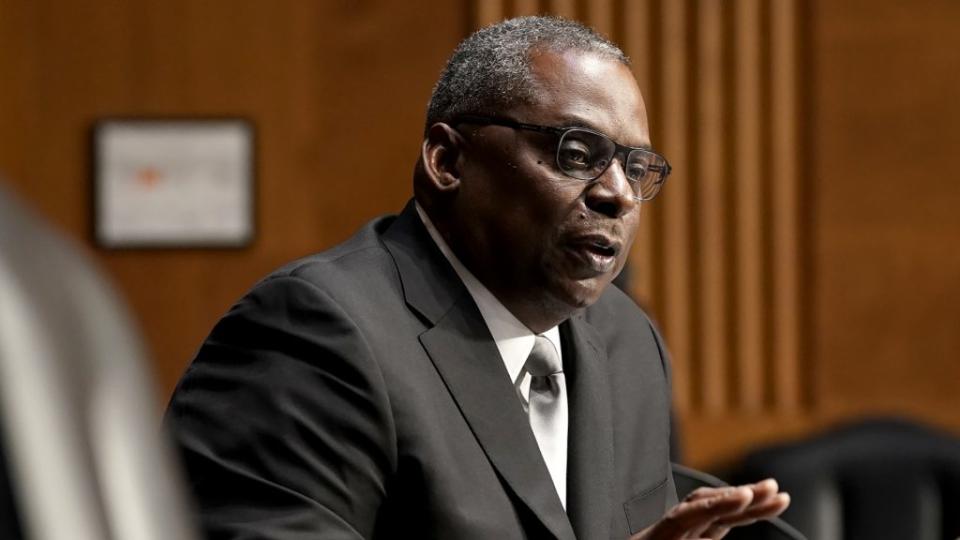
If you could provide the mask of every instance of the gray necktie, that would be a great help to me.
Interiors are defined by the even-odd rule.
[[[567,456],[568,415],[565,380],[559,356],[552,342],[546,338],[538,335],[533,348],[524,366],[524,370],[531,376],[528,405],[529,421],[542,455],[546,463],[557,492],[565,508]]]

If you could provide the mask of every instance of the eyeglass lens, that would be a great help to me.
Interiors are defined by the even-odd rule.
[[[588,181],[598,178],[607,168],[617,150],[615,143],[605,136],[589,131],[577,129],[571,129],[564,133],[560,139],[557,154],[557,163],[562,172],[572,177]],[[625,175],[630,182],[636,197],[643,199],[652,198],[658,190],[661,176],[665,168],[665,163],[657,154],[640,149],[631,150],[623,159]]]

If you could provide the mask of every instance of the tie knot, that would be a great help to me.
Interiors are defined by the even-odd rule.
[[[562,368],[559,356],[552,342],[548,339],[539,335],[536,337],[534,346],[526,362],[525,367],[526,371],[533,377],[543,377],[562,372]]]

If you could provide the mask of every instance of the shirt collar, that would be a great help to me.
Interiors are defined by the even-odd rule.
[[[431,237],[462,281],[476,304],[494,340],[511,380],[516,384],[524,364],[534,345],[536,335],[522,323],[467,269],[451,250],[419,203],[415,202],[416,210]],[[558,326],[555,326],[541,334],[553,343],[562,361],[562,351]]]

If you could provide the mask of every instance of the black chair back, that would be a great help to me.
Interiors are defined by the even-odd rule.
[[[782,517],[811,537],[820,540],[953,540],[960,537],[960,439],[903,420],[875,419],[844,426],[808,440],[780,445],[755,452],[747,457],[739,470],[730,476],[732,481],[745,482],[769,476],[776,477],[782,488],[791,493],[794,501]]]

